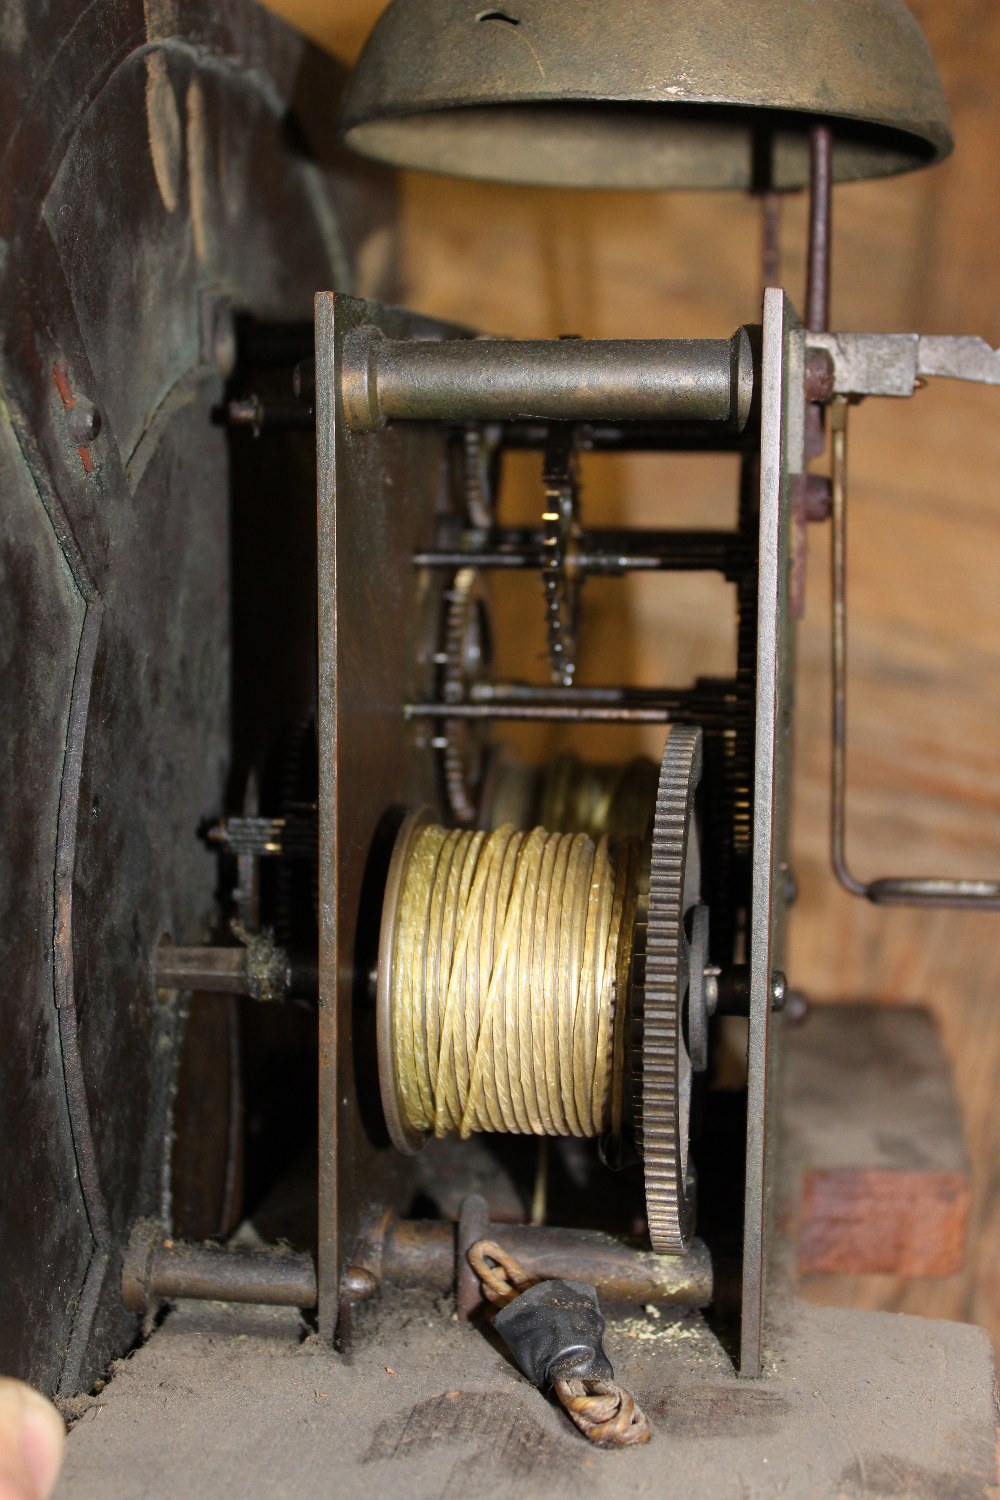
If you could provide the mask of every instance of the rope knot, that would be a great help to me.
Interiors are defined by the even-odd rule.
[[[597,1446],[610,1448],[641,1445],[649,1440],[652,1429],[633,1396],[617,1383],[601,1342],[605,1327],[594,1288],[586,1284],[532,1276],[497,1242],[481,1239],[467,1251],[469,1263],[481,1282],[484,1295],[497,1311],[492,1322],[525,1375],[542,1390],[550,1384],[558,1400],[579,1431]]]

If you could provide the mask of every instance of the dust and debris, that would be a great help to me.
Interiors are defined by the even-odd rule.
[[[103,1404],[96,1395],[86,1394],[69,1397],[64,1397],[57,1394],[51,1398],[70,1431],[80,1421],[95,1419]]]
[[[77,1500],[133,1493],[136,1473],[151,1476],[142,1489],[148,1500],[184,1493],[191,1500],[217,1495],[221,1474],[244,1493],[313,1500],[355,1500],[402,1491],[412,1500],[576,1500],[584,1484],[595,1495],[628,1495],[634,1500],[682,1500],[692,1495],[864,1494],[854,1461],[861,1455],[869,1494],[964,1500],[984,1493],[993,1458],[992,1366],[988,1348],[956,1325],[933,1325],[945,1354],[931,1379],[924,1371],[927,1335],[918,1320],[796,1308],[778,1377],[762,1383],[740,1380],[701,1315],[662,1307],[659,1321],[640,1311],[609,1318],[608,1349],[657,1430],[651,1446],[625,1454],[596,1453],[578,1436],[564,1416],[502,1358],[482,1328],[428,1316],[428,1304],[400,1295],[367,1320],[350,1366],[320,1342],[299,1342],[300,1320],[292,1311],[207,1304],[177,1308],[102,1395],[100,1413],[76,1425],[60,1495]],[[877,1403],[859,1395],[858,1370],[881,1392]],[[628,1325],[648,1332],[641,1341],[624,1337]],[[942,1412],[942,1387],[952,1404]]]
[[[782,1394],[737,1381],[736,1377],[724,1384],[693,1382],[684,1385],[682,1396],[677,1388],[665,1389],[645,1397],[643,1404],[648,1416],[656,1422],[657,1428],[672,1437],[704,1439],[714,1437],[758,1439],[777,1435],[792,1406]]]
[[[614,1334],[629,1340],[643,1342],[654,1341],[666,1345],[693,1345],[704,1346],[707,1338],[705,1324],[699,1316],[686,1313],[666,1318],[660,1308],[645,1307],[641,1314],[616,1318],[612,1326]]]
[[[452,1465],[444,1494],[448,1500],[476,1500],[495,1495],[505,1482],[521,1486],[533,1480],[544,1487],[568,1467],[579,1471],[587,1451],[572,1433],[562,1431],[557,1413],[531,1388],[526,1387],[529,1399],[516,1394],[465,1390],[432,1397],[405,1411],[386,1418],[379,1425],[361,1463],[365,1465],[387,1461],[408,1462],[430,1449],[439,1454],[443,1446],[471,1448],[469,1454]]]
[[[862,1453],[846,1467],[839,1479],[840,1492],[847,1496],[871,1494],[890,1500],[940,1500],[983,1500],[984,1492],[981,1474],[962,1473],[954,1469],[933,1469],[894,1454]]]

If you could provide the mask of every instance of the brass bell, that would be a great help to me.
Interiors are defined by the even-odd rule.
[[[833,180],[846,181],[898,174],[942,160],[952,148],[947,105],[928,45],[903,0],[633,0],[628,5],[599,0],[505,0],[497,7],[480,0],[394,0],[374,28],[348,87],[341,126],[351,148],[389,164],[481,179],[534,185],[640,189],[692,188],[793,189],[809,183],[809,126],[821,121],[833,130]]]

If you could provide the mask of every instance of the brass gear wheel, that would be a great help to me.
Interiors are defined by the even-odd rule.
[[[702,730],[688,725],[673,728],[665,749],[660,775],[653,834],[645,940],[637,933],[637,981],[633,993],[634,1008],[641,1017],[641,1061],[634,1104],[637,1138],[642,1150],[649,1231],[653,1250],[662,1253],[681,1253],[687,1248],[694,1228],[695,1174],[689,1151],[693,1064],[685,1029],[686,1006],[702,1004],[702,972],[707,959],[707,913],[701,902],[701,862],[694,802],[702,773]]]
[[[474,568],[463,568],[456,573],[446,597],[444,628],[444,669],[443,694],[445,703],[456,704],[466,701],[473,686],[488,677],[492,662],[492,650],[487,601],[479,575]],[[478,816],[487,740],[484,726],[460,719],[448,719],[444,725],[442,759],[446,798],[451,815],[460,825],[471,825]]]

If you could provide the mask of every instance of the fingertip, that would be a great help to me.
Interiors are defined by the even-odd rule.
[[[51,1403],[35,1389],[20,1381],[0,1377],[0,1500],[49,1500],[62,1464],[65,1444],[65,1428],[62,1418]]]
[[[38,1500],[47,1500],[53,1490],[63,1462],[66,1434],[63,1419],[53,1405],[32,1388],[26,1386],[25,1407],[22,1418],[21,1443],[25,1462],[36,1486]]]

